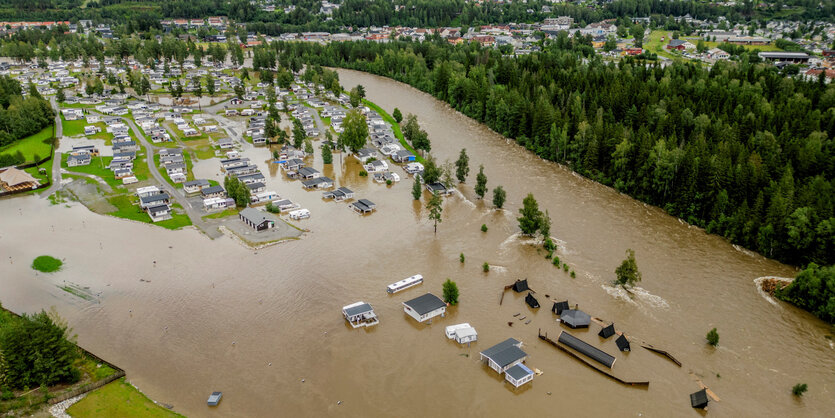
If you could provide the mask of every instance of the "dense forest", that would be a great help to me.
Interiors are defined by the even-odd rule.
[[[835,263],[835,142],[835,86],[783,77],[773,67],[746,63],[719,63],[709,70],[695,64],[679,63],[663,67],[628,61],[615,64],[579,57],[569,39],[546,46],[544,53],[516,58],[503,57],[496,51],[473,45],[451,46],[445,42],[335,43],[325,46],[308,43],[273,43],[279,64],[287,66],[298,59],[310,64],[358,69],[402,81],[431,94],[546,159],[566,164],[578,173],[606,184],[764,255],[797,265]]]
[[[159,27],[159,20],[165,18],[200,18],[217,15],[229,17],[237,22],[250,24],[251,30],[266,34],[287,32],[323,30],[336,31],[346,27],[396,25],[427,27],[538,22],[545,18],[564,15],[572,17],[581,25],[611,18],[648,16],[661,17],[690,15],[702,19],[715,19],[722,15],[732,23],[753,20],[765,21],[773,19],[822,20],[832,21],[835,16],[835,1],[791,0],[760,7],[753,1],[743,1],[729,7],[703,1],[642,0],[617,0],[590,6],[570,3],[553,3],[548,0],[535,0],[501,3],[486,2],[482,4],[460,0],[342,0],[342,5],[330,18],[319,13],[321,2],[317,0],[276,0],[276,12],[265,12],[248,0],[91,0],[85,3],[81,0],[0,0],[0,20],[68,20],[91,19],[95,21],[123,24],[129,32]],[[292,4],[296,6],[295,10],[284,14],[283,8]],[[550,8],[550,12],[543,12],[543,6]]]
[[[54,113],[49,103],[37,93],[33,86],[29,89],[30,93],[28,97],[22,97],[21,86],[18,81],[7,75],[0,77],[0,148],[15,141],[38,132],[53,122]]]

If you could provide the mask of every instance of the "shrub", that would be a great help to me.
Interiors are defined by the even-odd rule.
[[[575,278],[576,276],[575,271],[573,270],[571,270],[570,275],[571,278]]]
[[[714,328],[708,332],[706,336],[706,338],[708,342],[711,346],[717,346],[719,341],[719,335],[716,328]]]
[[[808,388],[807,384],[803,383],[799,383],[795,385],[794,385],[792,389],[792,393],[796,396],[801,396],[806,392]]]
[[[482,232],[487,232],[488,230],[488,226],[487,228],[486,224],[482,224],[481,229]]]
[[[31,268],[41,272],[48,273],[54,272],[60,270],[62,266],[62,261],[56,258],[46,255],[36,257],[33,261]]]
[[[271,202],[269,202],[266,206],[266,210],[271,213],[280,213],[280,209]]]
[[[460,263],[464,263],[465,261],[465,257],[463,253],[460,253],[459,257]]]
[[[569,270],[569,266],[567,264],[563,264],[563,268],[565,272],[568,272]]]
[[[561,262],[560,258],[558,256],[554,256],[552,261],[553,265],[557,266],[558,267],[560,266]]]
[[[490,267],[488,263],[486,262],[484,262],[482,267],[484,272],[489,272]]]
[[[390,186],[392,184],[392,180],[391,179],[387,179],[386,182],[386,184]]]
[[[550,237],[546,238],[543,245],[546,250],[550,252],[552,252],[556,249],[556,245]]]
[[[363,170],[362,170],[359,172],[359,176],[362,177],[367,177],[368,175],[367,171]]]

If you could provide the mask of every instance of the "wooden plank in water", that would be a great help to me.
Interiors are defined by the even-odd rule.
[[[604,370],[600,369],[573,352],[562,346],[555,341],[552,340],[547,337],[547,332],[545,335],[541,334],[541,328],[538,333],[540,339],[549,343],[553,346],[575,358],[587,366],[597,371],[622,384],[633,386],[647,387],[649,385],[649,381],[626,381]]]
[[[679,361],[675,358],[668,352],[664,350],[658,349],[649,345],[643,345],[642,343],[641,347],[666,357],[672,361],[680,367],[682,366],[681,362]]]

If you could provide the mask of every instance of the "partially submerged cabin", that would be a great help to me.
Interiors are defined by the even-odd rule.
[[[573,329],[580,328],[587,328],[590,323],[590,316],[584,312],[579,310],[575,310],[569,309],[570,310],[565,310],[560,314],[560,318],[561,322]]]
[[[525,301],[530,307],[536,309],[540,307],[540,306],[536,298],[529,292],[526,296]]]
[[[528,286],[527,279],[521,280],[517,279],[513,285],[512,284],[512,288],[515,292],[519,293],[530,290]]]
[[[208,406],[217,406],[219,403],[222,397],[222,392],[212,392],[208,399]]]
[[[512,338],[508,339],[485,350],[480,353],[480,360],[485,361],[490,368],[501,374],[516,365],[521,363],[527,358],[527,354],[520,348],[522,344],[521,342]]]
[[[361,301],[343,307],[343,314],[345,318],[353,328],[366,327],[375,325],[379,323],[379,321],[373,309],[370,304]]]
[[[376,208],[376,204],[366,199],[359,199],[359,200],[351,204],[352,209],[359,213],[363,214],[373,212]]]
[[[563,344],[573,349],[607,367],[612,368],[616,359],[612,356],[578,338],[567,332],[562,331],[559,336],[558,341]]]
[[[559,302],[555,302],[552,308],[552,312],[553,312],[558,315],[561,315],[563,311],[571,309],[567,300],[565,301]]]
[[[597,334],[602,338],[606,339],[614,335],[615,333],[614,325],[613,323],[609,325],[601,329],[601,331]]]
[[[444,314],[446,309],[446,303],[436,296],[430,293],[427,293],[410,301],[403,302],[404,312],[419,322],[424,322],[430,320],[434,317]]]
[[[519,363],[508,369],[505,373],[505,379],[509,382],[516,388],[528,382],[532,381],[535,373],[523,364]]]
[[[468,323],[463,323],[446,327],[445,332],[448,339],[453,339],[460,344],[468,343],[473,342],[477,340],[477,333],[474,327],[473,327]]]
[[[630,344],[628,340],[625,335],[621,334],[615,341],[618,348],[621,352],[628,351],[630,351]]]
[[[695,408],[703,409],[707,407],[709,401],[707,396],[706,389],[699,390],[701,391],[690,394],[691,406]]]

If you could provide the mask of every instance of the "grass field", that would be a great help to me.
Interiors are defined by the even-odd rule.
[[[656,31],[651,32],[648,38],[645,38],[643,46],[645,50],[670,59],[677,60],[682,60],[682,57],[673,54],[666,49],[666,46],[672,38],[672,32],[666,31]]]
[[[104,418],[115,417],[123,418],[158,417],[164,418],[173,417],[180,417],[182,416],[157,405],[122,378],[91,392],[83,399],[66,410],[73,417],[83,418],[88,417],[100,417]]]
[[[107,168],[112,160],[112,157],[92,157],[91,164],[84,166],[68,167],[66,162],[67,162],[68,155],[63,155],[62,157],[61,166],[71,172],[90,174],[97,176],[103,179],[106,183],[115,188],[122,187],[123,184],[121,180],[115,178],[112,171]]]
[[[771,44],[766,45],[742,45],[746,50],[767,51],[781,51],[783,50],[777,47],[778,46]],[[705,44],[708,48],[716,48],[721,44],[718,42],[710,42],[706,41]],[[698,39],[690,41],[694,43],[699,41]]]
[[[84,136],[84,127],[88,125],[85,119],[81,119],[69,121],[66,120],[62,114],[61,116],[63,132],[63,135],[71,137],[80,135]]]
[[[202,219],[217,219],[226,217],[236,215],[240,212],[239,211],[236,207],[235,209],[227,209],[223,211],[204,216],[203,215]]]
[[[0,154],[15,154],[20,151],[27,162],[35,161],[35,156],[42,158],[47,157],[51,151],[52,126],[48,126],[39,132],[0,149]]]
[[[107,198],[108,202],[118,209],[113,212],[107,213],[107,215],[151,224],[174,230],[187,226],[192,224],[189,218],[186,214],[176,213],[172,209],[172,219],[158,222],[152,222],[149,215],[138,206],[137,199],[129,195],[118,195]],[[182,211],[182,207],[177,204],[173,204],[172,208]]]
[[[43,255],[35,258],[32,263],[31,268],[45,273],[49,273],[57,271],[61,269],[63,262],[56,258],[47,255]]]
[[[402,133],[399,125],[390,114],[374,103],[363,98],[363,103],[379,113],[387,123],[391,124],[395,137],[399,140],[400,144],[415,155],[417,162],[424,162],[424,158],[421,157],[411,145],[407,143]]]

